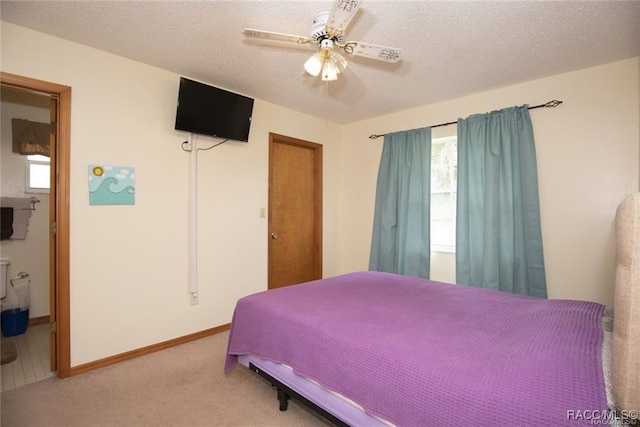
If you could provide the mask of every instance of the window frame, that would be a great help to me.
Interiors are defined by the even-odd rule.
[[[449,215],[449,219],[453,225],[449,230],[451,243],[446,244],[440,242],[434,243],[432,237],[430,245],[431,247],[431,252],[450,253],[456,253],[456,247],[455,241],[456,219],[457,184],[457,155],[454,163],[448,163],[451,182],[451,186],[448,191],[440,189],[434,192],[434,178],[433,173],[434,169],[433,156],[433,148],[435,144],[445,144],[453,142],[457,151],[457,135],[442,137],[432,139],[431,189],[430,193],[432,196],[431,204],[432,206],[431,213],[433,213],[433,194],[449,194],[450,208]],[[431,219],[431,226],[433,229],[433,215],[430,215]]]

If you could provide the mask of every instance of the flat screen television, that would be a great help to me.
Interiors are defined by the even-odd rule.
[[[175,125],[175,129],[203,135],[230,139],[247,143],[249,135],[254,99],[185,78],[181,76]]]

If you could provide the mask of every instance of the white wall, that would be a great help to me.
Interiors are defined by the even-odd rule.
[[[24,271],[29,273],[30,300],[29,311],[29,318],[48,316],[50,311],[49,296],[49,193],[26,193],[26,157],[12,152],[12,143],[11,118],[27,119],[37,122],[49,122],[49,97],[21,91],[10,91],[2,89],[1,115],[0,174],[0,194],[4,197],[37,197],[40,201],[31,213],[25,240],[5,240],[0,242],[0,257],[9,259],[8,274],[9,279],[16,277],[19,272]],[[2,302],[3,309],[14,308],[19,304],[13,288],[8,284],[7,289],[7,297]],[[24,280],[16,283],[25,284]]]
[[[188,154],[179,148],[188,134],[173,130],[180,75],[3,22],[2,27],[2,71],[48,81],[72,87],[70,198],[71,366],[78,365],[228,323],[238,297],[267,288],[267,220],[260,218],[260,208],[267,206],[268,174],[268,133],[273,132],[324,144],[324,273],[329,275],[338,273],[337,256],[332,248],[335,223],[336,204],[338,126],[256,99],[249,143],[230,142],[199,154],[200,292],[199,305],[190,306],[188,291]],[[87,169],[90,164],[135,166],[136,198],[134,206],[89,206]],[[200,137],[197,141],[204,146],[220,140]]]
[[[351,124],[342,127],[342,151],[343,155],[341,235],[342,271],[367,269],[377,171],[383,140],[370,141],[369,135],[427,126],[510,106],[526,104],[537,105],[553,99],[563,100],[563,104],[555,109],[536,109],[531,112],[536,141],[543,236],[548,289],[550,298],[569,298],[594,301],[609,305],[613,303],[614,259],[614,212],[624,195],[638,191],[640,107],[639,84],[639,57],[537,80]],[[433,138],[456,134],[456,126],[434,129]],[[449,266],[451,257],[440,256]],[[435,266],[445,272],[449,270],[446,266]]]

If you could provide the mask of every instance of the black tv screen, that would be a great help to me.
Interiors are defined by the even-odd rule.
[[[175,129],[198,134],[230,139],[244,142],[248,141],[254,99],[181,77],[178,98],[178,103],[176,115]]]

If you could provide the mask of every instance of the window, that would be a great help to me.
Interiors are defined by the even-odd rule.
[[[457,136],[434,139],[432,143],[431,186],[431,250],[441,252],[455,252],[456,212],[457,170]]]
[[[26,192],[37,193],[48,193],[50,188],[50,158],[42,155],[27,155],[26,180]]]

